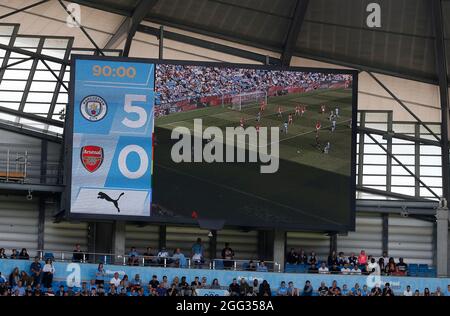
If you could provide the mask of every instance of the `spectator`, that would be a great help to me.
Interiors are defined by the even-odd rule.
[[[168,291],[168,296],[178,296],[178,291],[177,286],[176,284],[172,284],[169,290]]]
[[[0,259],[7,259],[7,257],[5,253],[5,249],[4,248],[0,248]]]
[[[349,275],[351,273],[351,269],[349,267],[347,262],[345,262],[341,270],[341,273],[344,275]]]
[[[204,258],[202,241],[201,238],[197,238],[196,243],[194,243],[191,250],[192,250],[192,259],[194,266],[199,266],[203,264],[204,262]]]
[[[316,255],[314,251],[312,251],[308,259],[308,264],[311,266],[315,266],[317,264],[318,260]]]
[[[246,270],[249,271],[256,271],[257,269],[256,263],[252,260],[250,260],[248,266]]]
[[[305,282],[305,285],[303,291],[302,296],[312,296],[313,290],[313,289],[309,280]]]
[[[193,279],[195,280],[191,282],[191,287],[196,288],[201,288],[201,284],[200,280],[198,276],[197,276]]]
[[[176,248],[174,253],[172,257],[173,259],[173,265],[175,265],[175,267],[186,267],[186,259],[183,253],[182,253],[180,248]]]
[[[339,267],[338,268],[337,264],[333,264],[333,266],[331,268],[330,272],[334,274],[340,273],[341,271]]]
[[[350,256],[348,258],[348,262],[351,266],[352,264],[354,265],[358,265],[358,258],[355,254],[355,253],[352,252]]]
[[[25,296],[25,287],[23,286],[22,281],[19,280],[15,286],[13,288],[12,286],[12,291],[16,293],[15,297],[16,296]]]
[[[139,264],[139,254],[136,249],[135,247],[131,247],[131,249],[128,255],[128,265],[134,266],[138,266]]]
[[[143,255],[144,257],[144,265],[146,266],[150,266],[153,262],[154,253],[153,252],[151,247],[148,247]]]
[[[398,274],[402,275],[406,275],[407,273],[407,265],[404,261],[404,259],[400,257],[399,259],[399,263],[397,265],[397,270]]]
[[[169,259],[169,254],[165,247],[162,247],[157,256],[158,257],[157,261],[159,265],[163,265],[170,264],[171,262]]]
[[[434,292],[433,296],[444,296],[442,292],[441,293],[441,288],[439,287],[437,287],[435,292]]]
[[[423,297],[424,296],[431,296],[431,294],[429,288],[425,288],[424,291]]]
[[[301,264],[306,264],[308,263],[308,259],[306,254],[304,250],[301,250],[298,256],[298,263]]]
[[[18,254],[16,249],[12,249],[11,256],[10,254],[10,259],[18,259]]]
[[[85,258],[84,259],[84,254],[81,250],[81,248],[80,244],[76,244],[75,247],[74,251],[73,249],[72,261],[75,262],[84,262]]]
[[[367,285],[364,285],[362,291],[361,290],[362,296],[369,296],[370,294],[369,290]]]
[[[167,289],[162,282],[157,288],[156,290],[157,294],[157,296],[167,296]]]
[[[24,271],[21,271],[20,275],[20,279],[24,287],[32,286],[33,285],[33,281],[31,277]]]
[[[351,291],[353,296],[361,296],[361,291],[359,283],[355,283],[354,287],[349,291]],[[357,295],[357,292],[359,292],[359,295]]]
[[[389,261],[390,257],[389,257],[387,252],[385,251],[384,250],[382,257],[383,260],[386,265]]]
[[[379,265],[381,273],[382,272],[386,272],[386,267],[385,263],[384,258],[380,258],[378,261],[378,265]]]
[[[29,260],[29,256],[27,252],[26,248],[22,248],[22,249],[19,255],[18,254],[18,259],[25,260]]]
[[[343,296],[349,296],[350,292],[348,288],[347,284],[343,284],[341,294]]]
[[[253,281],[252,288],[252,292],[254,296],[259,296],[259,284],[258,279],[255,278]]]
[[[262,259],[258,265],[256,270],[259,272],[268,272],[268,270],[267,266],[266,266],[264,261]]]
[[[106,274],[103,263],[99,263],[98,266],[96,273],[95,284],[97,285],[104,284],[104,279],[106,275]]]
[[[117,272],[115,272],[109,283],[112,285],[116,286],[114,287],[119,287],[121,282],[120,278],[119,277],[119,273]]]
[[[295,288],[293,283],[291,280],[288,284],[287,295],[290,296],[298,296],[298,292],[297,288]]]
[[[318,273],[321,274],[327,274],[329,273],[329,269],[326,265],[324,261],[323,263],[322,261],[321,266],[318,270]]]
[[[180,290],[181,297],[182,296],[190,296],[192,295],[192,291],[189,285],[186,280],[186,277],[184,276],[182,276],[181,281],[179,286]]]
[[[386,283],[383,289],[382,295],[385,296],[394,296],[394,293],[390,286],[390,283]]]
[[[217,278],[215,278],[212,283],[210,287],[212,289],[221,289],[221,287]],[[206,283],[206,280],[205,281]]]
[[[288,296],[288,288],[286,286],[285,281],[282,281],[278,290],[277,291],[277,296]]]
[[[395,263],[394,258],[390,257],[389,260],[388,265],[386,267],[386,273],[389,275],[395,275],[397,271],[397,267]]]
[[[53,277],[55,272],[55,268],[54,267],[51,259],[47,259],[45,264],[42,270],[43,274],[42,281],[44,288],[50,288],[52,287]]]
[[[338,258],[337,257],[338,265],[338,266],[342,267],[347,263],[347,259],[345,257],[343,252],[340,252]]]
[[[233,280],[229,287],[229,290],[230,296],[239,296],[240,292],[240,287],[238,283],[236,278],[233,278]]]
[[[420,291],[416,289],[413,296],[421,296],[420,293]]]
[[[366,271],[370,274],[380,275],[380,268],[378,264],[375,260],[375,258],[371,258],[371,260],[367,265]]]
[[[380,284],[376,284],[372,289],[371,292],[371,296],[382,296],[382,291],[379,285]],[[374,258],[371,259],[375,260]]]
[[[413,291],[412,293],[410,285],[407,285],[407,286],[404,292],[403,291],[403,296],[413,296]]]
[[[20,276],[19,269],[18,267],[15,267],[9,277],[9,286],[12,287],[16,286],[19,280],[20,280]]]
[[[241,278],[240,283],[240,296],[248,296],[248,293],[250,293],[250,287],[247,282],[245,278]]]
[[[259,295],[262,296],[270,296],[272,295],[269,283],[265,280],[262,280],[264,281],[260,284],[259,291]]]
[[[368,261],[367,260],[367,256],[364,250],[361,250],[361,251],[358,257],[358,263],[361,265],[366,265]]]
[[[64,285],[60,285],[59,289],[55,294],[55,296],[59,296],[61,297],[65,296],[65,292],[66,294],[65,290]]]
[[[325,283],[325,281],[324,283],[322,280],[321,285],[318,289],[319,296],[327,296],[328,294],[329,289],[328,288]]]
[[[351,267],[350,274],[355,275],[361,275],[362,273],[362,272],[358,265],[352,265]]]
[[[340,289],[337,285],[337,281],[335,279],[332,283],[332,285],[329,289],[328,294],[329,292],[329,296],[339,296],[341,294],[341,290]]]
[[[298,254],[296,253],[294,248],[291,248],[290,252],[287,255],[286,262],[289,264],[297,264],[298,262]]]
[[[33,279],[33,284],[38,284],[41,282],[41,278],[42,266],[41,264],[38,256],[37,255],[34,259],[34,262],[30,265],[31,276]]]
[[[125,288],[128,292],[128,290],[131,286],[131,284],[129,280],[128,275],[125,274],[122,279],[121,282],[121,286]]]
[[[333,250],[331,254],[328,256],[327,263],[329,267],[333,266],[334,265],[338,265],[338,259],[336,253],[337,252]]]
[[[234,252],[230,246],[229,243],[225,243],[225,247],[223,248],[222,253],[223,264],[226,269],[230,269],[233,265],[233,261],[232,261],[234,257]]]
[[[142,281],[140,277],[140,274],[135,274],[135,276],[133,280],[131,282],[131,287],[135,289],[136,291],[140,289],[142,285]]]
[[[152,289],[157,289],[159,287],[160,281],[159,283],[157,275],[153,275],[152,278],[153,279],[149,281],[149,284]],[[199,277],[195,278],[198,279],[198,278]]]

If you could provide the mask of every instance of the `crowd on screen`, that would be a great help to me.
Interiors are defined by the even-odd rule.
[[[365,284],[340,285],[336,280],[329,284],[322,282],[320,287],[314,289],[308,280],[299,288],[291,281],[278,284],[270,284],[265,280],[260,280],[233,279],[233,283],[226,285],[220,284],[218,279],[209,280],[205,277],[199,277],[189,280],[184,276],[168,280],[167,276],[161,276],[153,275],[149,284],[144,284],[139,273],[131,278],[127,275],[120,276],[117,272],[110,278],[105,271],[102,263],[98,264],[97,270],[90,280],[83,282],[79,288],[71,287],[54,281],[55,267],[51,258],[47,258],[42,262],[40,257],[36,256],[30,266],[28,271],[20,271],[17,267],[10,271],[0,271],[0,295],[5,296],[155,296],[189,296],[196,295],[197,289],[227,290],[230,296],[367,296],[391,296],[395,295],[414,296],[449,296],[450,286],[446,289],[412,289],[409,285],[403,293],[395,293],[388,282],[383,285],[378,284],[370,288]],[[303,250],[297,251],[292,248],[286,256],[286,263],[292,265],[302,264],[309,267],[308,272],[323,274],[333,273],[348,274],[372,274],[405,275],[408,267],[401,257],[397,263],[385,253],[378,260],[362,251],[357,256],[353,253],[346,257],[343,252],[330,254],[326,261],[319,262],[318,256],[312,251],[308,256]],[[155,254],[150,247],[142,255],[133,246],[127,256],[127,265],[159,265],[163,263],[173,267],[181,267],[186,257],[178,247],[171,255],[165,247]],[[190,258],[199,265],[203,264],[205,260],[202,242],[199,237],[191,248]],[[227,242],[221,253],[225,269],[232,269],[235,252]],[[19,251],[12,249],[10,255],[6,254],[5,249],[0,248],[0,259],[30,259],[26,249]],[[72,261],[77,262],[86,261],[87,255],[77,243],[73,251]],[[248,264],[246,270],[265,272],[269,271],[263,260],[253,264]]]
[[[241,93],[249,91],[266,91],[271,87],[275,86],[288,87],[297,86],[295,87],[308,86],[324,82],[341,81],[350,79],[348,75],[304,72],[270,71],[258,69],[223,68],[199,66],[168,65],[158,65],[156,69],[156,91],[158,100],[162,104],[176,102],[183,100],[208,96],[227,95]]]

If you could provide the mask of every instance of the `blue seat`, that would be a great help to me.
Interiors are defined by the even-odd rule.
[[[306,273],[308,269],[307,265],[303,264],[299,264],[298,266],[297,264],[296,271],[298,273]]]
[[[419,264],[418,269],[419,272],[424,272],[428,271],[428,264]]]
[[[54,258],[54,254],[50,252],[47,252],[46,254],[45,252],[43,258],[45,262],[47,259],[51,259],[52,261],[56,258]]]
[[[427,276],[430,277],[435,277],[437,276],[437,272],[436,268],[432,267],[431,266],[428,270]]]
[[[249,266],[249,263],[245,263],[247,262],[243,263],[242,268],[244,270],[248,270]]]
[[[297,265],[295,264],[290,264],[288,262],[285,266],[285,272],[288,273],[295,273],[297,268]]]
[[[222,260],[214,260],[215,265],[215,269],[218,270],[222,270],[224,269],[224,265]]]

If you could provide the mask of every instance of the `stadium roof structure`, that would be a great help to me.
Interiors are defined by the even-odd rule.
[[[281,53],[281,61],[287,65],[292,55],[343,65],[359,69],[369,69],[377,72],[400,76],[415,80],[437,84],[439,76],[437,72],[436,60],[438,55],[436,40],[443,36],[445,49],[450,50],[450,1],[442,0],[385,0],[377,1],[381,6],[381,27],[371,28],[366,25],[367,5],[374,1],[360,0],[171,0],[74,0],[73,2],[130,17],[137,30],[143,20],[232,41]],[[446,62],[450,58],[447,53]]]

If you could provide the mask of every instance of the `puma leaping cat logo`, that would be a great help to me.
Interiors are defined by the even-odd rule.
[[[99,192],[97,198],[99,199],[103,199],[109,202],[113,203],[118,212],[120,213],[120,209],[118,205],[119,198],[120,199],[124,194],[123,192],[119,195],[117,199],[113,199],[105,193],[101,192]]]

